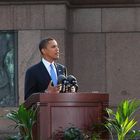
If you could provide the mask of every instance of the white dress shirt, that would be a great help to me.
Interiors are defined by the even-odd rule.
[[[51,63],[46,60],[43,58],[42,57],[42,61],[44,65],[49,73],[50,75],[50,65]],[[57,73],[56,68],[54,64],[54,62],[52,62],[53,68],[55,72],[57,78]]]

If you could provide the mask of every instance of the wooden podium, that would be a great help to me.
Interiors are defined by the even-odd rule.
[[[105,121],[104,120],[105,111],[104,110],[108,105],[109,99],[109,95],[104,93],[64,93],[56,94],[42,93],[34,94],[26,100],[25,104],[27,108],[31,107],[33,105],[37,105],[38,107],[37,118],[37,122],[35,127],[34,128],[34,140],[49,140],[58,132],[63,129],[65,129],[72,126],[73,125],[76,127],[83,129],[91,127],[94,124],[100,124]],[[59,140],[61,139],[56,139]]]

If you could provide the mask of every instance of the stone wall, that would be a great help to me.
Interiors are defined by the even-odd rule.
[[[94,5],[89,7],[72,7],[64,3],[55,3],[53,4],[41,4],[23,4],[12,4],[8,3],[4,5],[0,4],[0,30],[18,30],[18,85],[19,103],[23,103],[24,91],[24,78],[26,69],[32,65],[40,61],[40,57],[38,47],[40,40],[49,36],[56,38],[59,44],[61,53],[59,62],[65,64],[68,68],[68,73],[76,76],[79,84],[79,91],[87,91],[91,92],[93,91],[108,92],[110,95],[110,106],[114,107],[123,99],[133,98],[140,99],[140,65],[139,61],[140,55],[140,7],[126,6],[128,5],[107,7],[101,6],[95,7]],[[1,125],[5,121],[1,120],[0,123],[0,132],[8,131],[9,122],[5,126]],[[12,108],[0,108],[0,112],[6,113]]]

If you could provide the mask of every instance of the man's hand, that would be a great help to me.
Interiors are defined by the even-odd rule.
[[[52,86],[51,82],[50,82],[47,89],[46,88],[45,92],[54,94],[58,94],[60,91],[60,86],[59,85],[55,86]]]

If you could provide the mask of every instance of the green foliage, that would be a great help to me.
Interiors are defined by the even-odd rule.
[[[27,110],[24,106],[25,105],[21,104],[18,109],[18,110],[13,111],[7,114],[6,117],[11,120],[15,122],[16,124],[15,128],[18,128],[20,132],[20,135],[16,137],[11,139],[12,140],[12,139],[15,140],[21,139],[26,140],[31,140],[33,139],[32,132],[32,128],[34,124],[36,121],[36,110],[32,108],[31,108]]]
[[[136,100],[125,100],[123,101],[119,104],[116,112],[112,112],[114,111],[108,108],[106,110],[108,114],[108,116],[110,117],[106,118],[107,122],[105,125],[105,126],[109,131],[111,134],[113,139],[112,130],[114,130],[118,137],[118,140],[124,140],[129,132],[129,138],[131,138],[131,139],[136,137],[136,136],[140,134],[140,131],[133,131],[132,129],[137,123],[137,121],[132,116],[135,112],[140,106],[140,101]]]
[[[93,124],[92,126],[85,129],[83,131],[84,140],[100,140],[103,138],[101,138],[103,133],[106,133],[107,131],[106,126],[105,128],[104,124],[99,124],[101,123],[97,124]]]
[[[83,133],[84,138],[82,139],[85,140],[101,140],[100,135],[98,133],[94,132],[89,132],[91,133]]]
[[[16,136],[10,137],[9,136],[7,140],[21,140],[22,139],[20,135],[18,135]]]
[[[83,140],[83,136],[81,132],[78,128],[74,127],[69,127],[71,128],[67,128],[64,132],[64,140]]]

